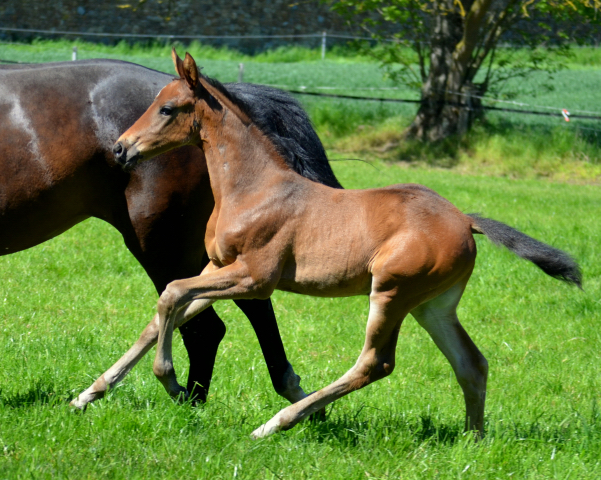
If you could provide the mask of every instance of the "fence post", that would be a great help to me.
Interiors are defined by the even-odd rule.
[[[244,64],[240,62],[239,66],[238,79],[238,83],[243,83],[244,79]]]
[[[323,31],[322,33],[321,52],[321,59],[324,60],[325,60],[326,47],[326,39],[327,35],[326,31]]]
[[[72,52],[72,61],[76,61],[77,59],[77,53],[78,51],[77,46],[74,46]]]

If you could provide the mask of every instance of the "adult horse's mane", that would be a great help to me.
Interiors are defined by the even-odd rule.
[[[283,157],[290,168],[304,177],[316,182],[336,188],[343,188],[334,175],[328,163],[327,155],[308,118],[306,113],[298,101],[285,91],[263,85],[231,83],[226,86],[217,80],[209,77],[199,72],[200,76],[229,100],[241,109],[257,127],[275,146],[279,154]]]

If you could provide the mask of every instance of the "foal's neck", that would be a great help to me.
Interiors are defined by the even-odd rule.
[[[218,99],[224,108],[220,111],[211,110],[203,116],[203,131],[201,137],[216,204],[220,205],[223,199],[234,202],[239,202],[241,196],[252,195],[257,192],[264,192],[268,186],[281,181],[283,176],[295,176],[273,144],[252,122],[242,110],[227,99],[220,95]]]

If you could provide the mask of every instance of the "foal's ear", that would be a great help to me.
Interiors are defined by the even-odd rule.
[[[199,74],[197,66],[194,59],[192,57],[187,51],[183,63],[183,76],[188,84],[191,90],[195,90],[199,83]]]
[[[177,54],[175,48],[172,48],[171,55],[174,65],[176,72],[180,77],[181,78],[185,78],[184,75],[184,65],[183,67],[184,62],[181,59]]]

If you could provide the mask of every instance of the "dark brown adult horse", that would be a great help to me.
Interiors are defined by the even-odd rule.
[[[185,147],[126,173],[116,164],[111,149],[119,133],[131,125],[149,106],[157,94],[174,77],[136,65],[120,61],[93,60],[76,62],[2,67],[0,73],[0,254],[5,255],[28,248],[50,239],[89,217],[99,218],[111,224],[122,234],[128,248],[143,267],[160,293],[171,280],[199,275],[205,265],[203,241],[206,225],[214,205],[206,163],[201,148]],[[289,95],[274,89],[248,84],[231,84],[226,87],[231,94],[251,110],[254,120],[273,133],[292,168],[312,180],[338,187],[322,146],[302,108]],[[298,381],[287,361],[269,300],[236,302],[248,317],[258,336],[275,390],[290,399],[298,399],[301,392]],[[210,308],[180,330],[191,361],[188,385],[201,400],[205,400],[210,383],[217,348],[225,332],[225,325]],[[129,371],[131,364],[125,369],[112,370],[75,402],[80,407],[102,395]]]
[[[396,344],[402,322],[409,313],[423,326],[449,361],[463,390],[466,409],[466,428],[483,432],[488,363],[458,321],[456,309],[475,265],[476,249],[473,234],[483,234],[538,266],[549,275],[580,286],[581,275],[577,264],[565,253],[536,240],[500,222],[463,213],[439,195],[424,186],[409,184],[369,190],[338,190],[303,179],[288,166],[269,133],[255,125],[248,111],[218,83],[201,75],[188,53],[183,63],[173,51],[174,64],[181,77],[164,88],[145,114],[121,136],[113,151],[127,168],[178,146],[196,144],[204,149],[216,206],[208,224],[205,242],[210,262],[199,277],[175,281],[169,284],[158,301],[159,329],[154,371],[172,397],[186,392],[178,385],[172,363],[171,344],[172,330],[218,299],[268,298],[275,289],[317,296],[369,295],[370,307],[364,346],[355,365],[336,382],[282,410],[252,434],[259,438],[289,428],[334,400],[390,374],[394,369]]]

